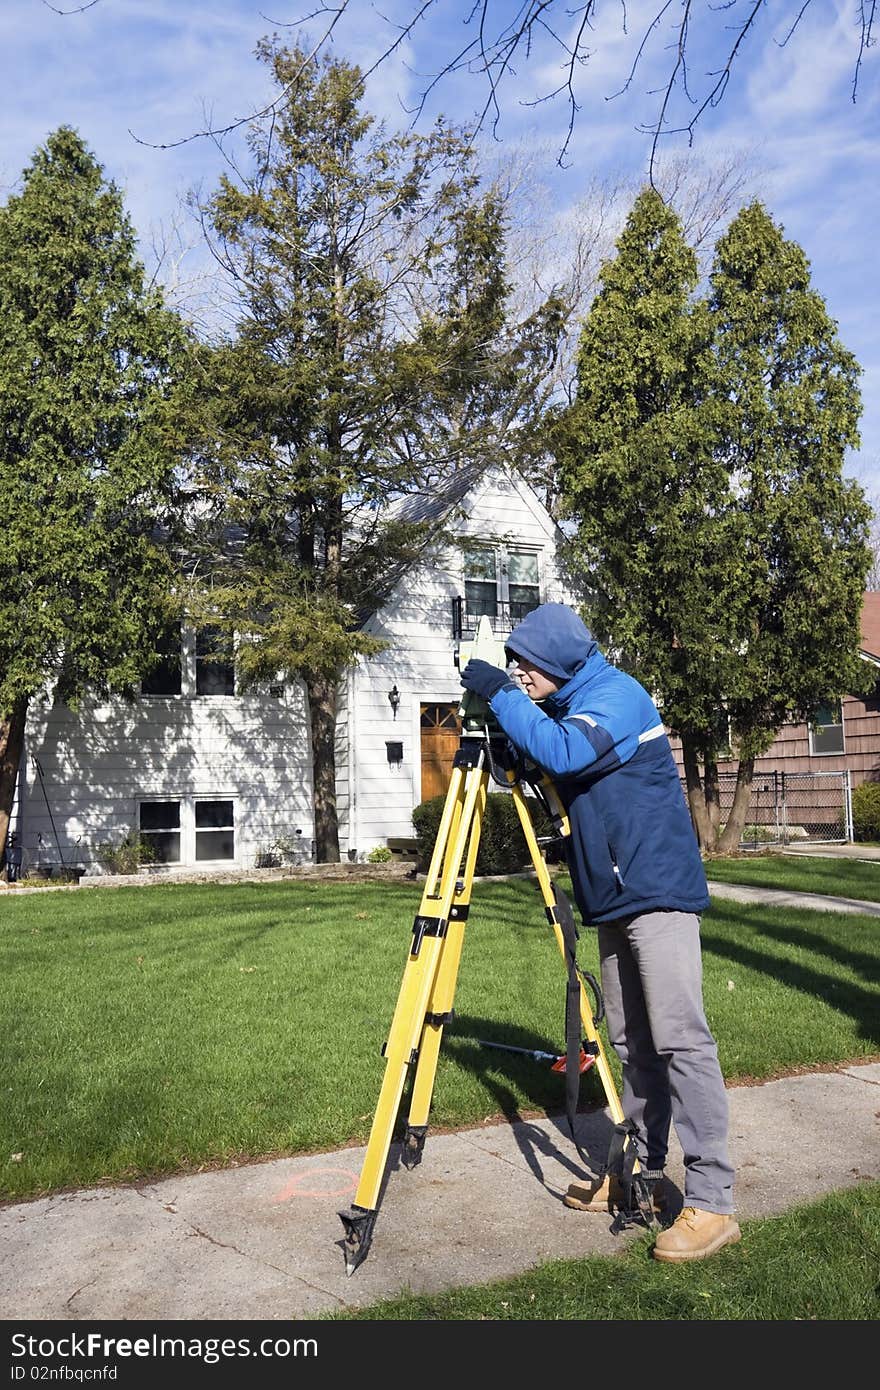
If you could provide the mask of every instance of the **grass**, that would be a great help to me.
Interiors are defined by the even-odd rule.
[[[227,886],[182,884],[3,897],[0,908],[0,1199],[17,1199],[76,1186],[126,1180],[265,1156],[317,1151],[367,1139],[384,1066],[381,1052],[399,990],[420,891],[415,885],[289,882]],[[731,1081],[877,1056],[880,1049],[879,920],[717,901],[703,922],[705,999],[725,1075]],[[563,1050],[565,974],[534,882],[511,880],[476,884],[456,998],[456,1018],[447,1030],[433,1094],[432,1127],[463,1126],[493,1116],[564,1110],[564,1077],[528,1059],[483,1048],[480,1038],[556,1052]],[[581,967],[597,972],[596,936],[584,929],[578,950]],[[588,1073],[581,1089],[585,1101],[604,1101],[598,1079]]]
[[[877,1274],[880,1263],[880,1183],[866,1183],[811,1204],[790,1208],[783,1215],[742,1223],[743,1239],[709,1260],[670,1266],[654,1261],[650,1254],[651,1237],[646,1233],[617,1256],[550,1262],[509,1280],[425,1296],[406,1295],[351,1313],[329,1315],[328,1320],[494,1320],[674,1321],[749,1320],[875,1320],[880,1314]]]
[[[709,880],[852,898],[880,903],[880,863],[828,857],[784,855],[777,851],[726,858],[710,858],[704,863]]]

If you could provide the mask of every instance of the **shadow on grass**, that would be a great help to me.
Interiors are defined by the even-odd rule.
[[[861,950],[844,947],[819,933],[762,920],[754,910],[713,906],[711,914],[704,918],[701,936],[704,953],[735,962],[758,973],[772,972],[774,980],[785,986],[822,1001],[835,1010],[848,1015],[858,1026],[862,1037],[874,1044],[880,1044],[880,994],[873,985],[878,976],[878,960]],[[722,927],[740,929],[753,942],[765,941],[827,957],[837,965],[867,977],[865,986],[837,975],[830,976],[804,963],[725,936]],[[712,919],[719,923],[719,931],[712,931]]]

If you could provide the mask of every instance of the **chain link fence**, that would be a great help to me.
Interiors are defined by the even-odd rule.
[[[763,844],[818,843],[848,842],[853,840],[853,831],[850,775],[849,771],[790,773],[774,771],[754,774],[748,810],[741,838],[741,846],[754,848]],[[719,789],[722,824],[726,819],[733,802],[736,785],[736,774],[719,774]]]

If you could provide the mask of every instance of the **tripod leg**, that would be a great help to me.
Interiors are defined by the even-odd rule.
[[[615,1125],[611,1148],[614,1159],[614,1169],[621,1177],[625,1191],[634,1197],[638,1211],[647,1226],[655,1224],[653,1197],[636,1155],[631,1127],[626,1121],[603,1046],[595,1024],[583,979],[579,977],[579,1009],[581,1025],[601,1079],[608,1107]],[[569,963],[559,901],[536,836],[526,801],[513,773],[508,771],[519,818],[540,886],[548,919],[553,929],[563,961]],[[540,790],[559,829],[565,837],[570,833],[567,817],[552,781],[545,775]],[[631,1216],[628,1211],[618,1218],[621,1228]],[[608,1172],[611,1167],[609,1154]]]
[[[429,1003],[434,993],[436,976],[444,950],[458,883],[458,877],[478,802],[484,805],[486,774],[481,771],[484,758],[482,751],[471,768],[456,759],[420,908],[414,920],[412,942],[384,1054],[386,1067],[354,1202],[349,1213],[339,1213],[345,1230],[344,1250],[347,1274],[352,1274],[368,1253],[377,1212],[378,1200],[394,1128],[408,1072],[418,1058]]]
[[[513,781],[512,791],[520,822],[538,880],[548,919],[553,929],[561,955],[566,960],[566,948],[560,920],[556,894],[547,865],[537,840],[528,807],[520,786]],[[605,1052],[593,1019],[592,1009],[582,980],[580,986],[580,1016],[584,1034],[590,1046],[612,1116],[616,1124],[622,1123],[624,1117]],[[507,776],[513,780],[512,773]]]
[[[469,775],[480,778],[469,831],[464,868],[461,878],[457,877],[460,865],[449,865],[457,878],[446,938],[430,1001],[419,1053],[402,1156],[404,1166],[414,1168],[421,1160],[444,1025],[451,1017],[464,937],[465,922],[468,916],[481,830],[487,799],[488,773],[476,771]]]

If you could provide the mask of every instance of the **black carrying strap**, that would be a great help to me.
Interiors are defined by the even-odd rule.
[[[565,1012],[566,1066],[566,1113],[572,1140],[579,1155],[588,1168],[593,1165],[579,1144],[576,1133],[576,1123],[580,1086],[581,1029],[580,1010],[580,978],[576,958],[576,946],[578,935],[571,906],[565,894],[554,884],[553,889],[556,911],[556,919],[563,937],[567,975]]]
[[[617,1176],[623,1186],[629,1206],[633,1179],[633,1173],[637,1155],[634,1139],[635,1129],[632,1121],[623,1121],[614,1126],[606,1164],[605,1173]]]
[[[604,1003],[598,983],[593,976],[579,970],[576,959],[576,943],[579,938],[571,906],[566,896],[553,884],[557,920],[563,936],[567,974],[565,1021],[566,1051],[566,1112],[572,1140],[582,1161],[592,1172],[593,1164],[578,1142],[576,1135],[576,1118],[579,1100],[581,1036],[580,1001],[581,979],[588,980],[595,996],[596,1006],[594,1022],[597,1026],[604,1015]],[[653,1203],[651,1187],[640,1172],[634,1172],[638,1158],[635,1124],[630,1120],[624,1120],[614,1126],[605,1167],[599,1176],[613,1175],[617,1177],[623,1190],[624,1201],[615,1218],[614,1229],[619,1231],[640,1218],[649,1226],[654,1223]]]

